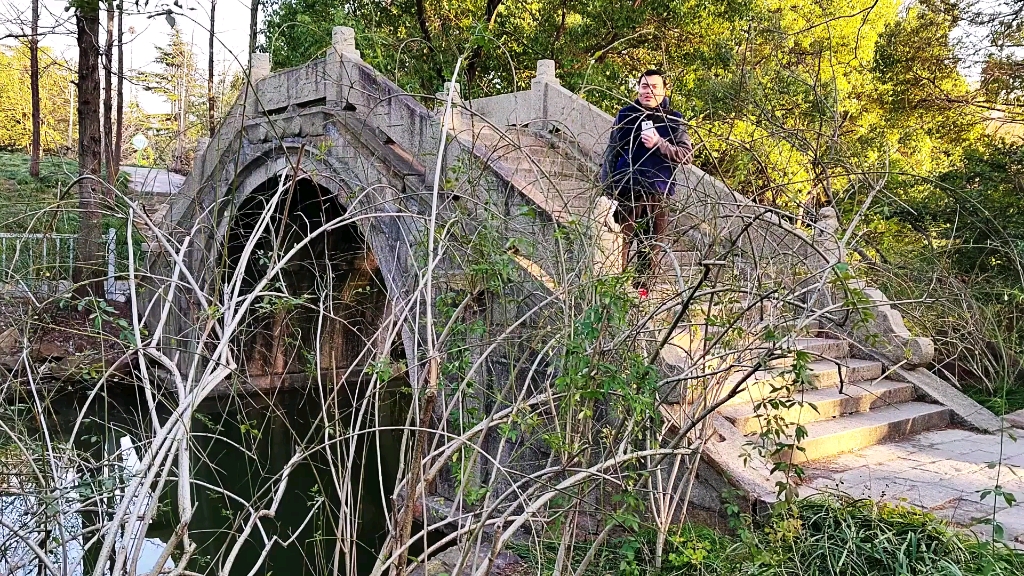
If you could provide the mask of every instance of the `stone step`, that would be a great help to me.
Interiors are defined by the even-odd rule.
[[[756,340],[759,336],[763,335],[766,328],[770,325],[775,333],[803,338],[813,337],[817,333],[819,324],[817,320],[807,321],[787,321],[762,323],[761,325],[748,328],[744,328],[751,338]],[[708,325],[695,320],[690,323],[697,323],[705,333],[713,337],[730,327],[716,324]],[[779,366],[789,366],[792,362],[792,358],[781,360]],[[747,326],[744,320],[740,318],[739,327]],[[816,366],[821,362],[830,362],[826,360],[812,362],[811,364]]]
[[[672,250],[671,252],[661,251],[660,265],[663,272],[667,272],[673,270],[674,266],[685,267],[694,267],[701,270],[702,254],[696,251],[684,250]]]
[[[848,340],[836,338],[808,337],[799,336],[791,338],[781,346],[777,347],[783,351],[788,350],[800,350],[810,354],[812,363],[821,360],[826,361],[845,361],[849,356],[849,348],[850,344]],[[773,368],[787,368],[795,362],[795,355],[791,353],[783,357],[773,360],[768,364]]]
[[[805,426],[808,435],[800,444],[803,450],[785,450],[775,459],[782,461],[802,462],[821,459],[911,435],[927,430],[946,427],[950,424],[950,410],[944,406],[919,402],[910,402],[892,406],[888,406],[860,413],[810,423]]]
[[[818,360],[808,364],[811,387],[818,389],[838,387],[841,381],[846,384],[877,380],[882,377],[884,370],[883,364],[877,361],[852,358],[843,358],[839,363],[829,360]]]
[[[841,359],[849,357],[849,341],[844,339],[812,337],[814,338],[803,337],[794,339],[793,346],[797,349],[802,350],[823,358],[834,359]]]
[[[502,154],[494,154],[499,158],[510,165],[521,165],[534,167],[538,167],[549,170],[570,169],[577,171],[581,171],[578,164],[557,154],[557,152],[553,152],[545,155],[540,155],[528,152],[518,151],[513,151]]]
[[[750,434],[762,431],[765,418],[777,419],[792,424],[806,424],[879,408],[913,401],[916,397],[916,390],[912,384],[885,380],[879,382],[850,384],[844,386],[843,393],[836,388],[826,388],[801,392],[793,397],[801,403],[792,407],[775,409],[763,405],[756,414],[753,405],[734,405],[718,411],[729,420],[744,434]]]
[[[882,363],[876,361],[847,358],[838,363],[831,361],[818,361],[808,364],[808,386],[796,386],[795,391],[802,391],[833,388],[838,386],[841,379],[847,385],[858,383],[871,382],[881,377],[884,370]],[[747,383],[745,390],[725,404],[726,406],[743,403],[750,407],[757,402],[780,394],[793,377],[790,368],[772,368],[757,372]],[[737,379],[742,376],[738,374],[732,377]]]

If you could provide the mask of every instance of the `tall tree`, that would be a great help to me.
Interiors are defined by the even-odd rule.
[[[31,13],[31,29],[29,41],[30,75],[32,118],[32,129],[29,172],[32,177],[39,177],[40,173],[41,149],[41,103],[39,82],[40,78],[38,31],[39,17],[39,0],[32,0]]]
[[[116,78],[116,126],[114,138],[114,146],[112,164],[115,175],[119,172],[123,149],[124,123],[124,67],[123,34],[123,23],[124,7],[123,0],[119,0],[118,4],[117,19],[117,71]]]
[[[114,4],[113,0],[106,0],[106,39],[103,54],[104,87],[103,98],[103,163],[106,169],[107,183],[113,186],[117,174],[113,170],[115,163],[113,157],[114,142],[113,101],[113,61],[115,14]]]
[[[257,37],[258,16],[260,4],[260,0],[251,0],[250,13],[250,33],[249,42],[250,66],[251,64],[251,54],[256,51]]]
[[[138,80],[145,89],[166,98],[171,103],[171,113],[158,119],[159,127],[154,144],[155,149],[165,149],[171,152],[169,157],[159,159],[177,170],[187,170],[189,164],[186,152],[191,149],[197,137],[203,133],[202,128],[206,123],[208,108],[204,76],[191,45],[185,41],[178,28],[174,28],[169,45],[157,48],[156,69],[139,75]]]
[[[216,98],[214,86],[214,56],[215,34],[215,22],[216,0],[211,0],[210,9],[209,43],[208,48],[207,94],[208,104],[208,132],[211,139],[214,135],[215,123],[215,118]]]
[[[76,247],[77,255],[73,278],[77,285],[75,292],[81,296],[94,296],[103,297],[103,257],[101,237],[101,216],[98,203],[102,197],[101,166],[102,151],[100,117],[100,104],[101,96],[99,62],[101,51],[99,17],[100,8],[99,0],[78,0],[75,16],[78,50],[78,90],[79,140],[78,145],[79,179],[78,184],[80,229]]]
[[[64,139],[63,130],[71,103],[68,98],[68,85],[74,75],[71,68],[74,64],[64,60],[42,45],[38,49],[38,72],[36,76],[39,97],[33,98],[31,87],[30,47],[27,41],[16,46],[0,46],[0,148],[30,150],[33,139],[32,108],[38,104],[40,121],[38,128],[40,147],[43,153],[56,147]]]

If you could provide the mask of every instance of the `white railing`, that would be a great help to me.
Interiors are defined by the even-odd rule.
[[[78,235],[68,234],[15,233],[0,233],[0,293],[15,296],[51,296],[71,289],[75,265],[75,247]],[[106,237],[107,273],[105,281],[105,295],[108,300],[125,302],[130,289],[128,281],[117,280],[117,231],[111,227]]]
[[[0,233],[0,284],[3,293],[43,295],[53,294],[65,290],[71,285],[72,273],[74,265],[76,235],[63,234],[15,233]]]
[[[130,283],[125,280],[118,280],[116,275],[117,273],[116,242],[117,238],[115,229],[112,228],[108,230],[107,243],[107,276],[105,282],[105,291],[106,299],[119,302],[123,302],[127,301],[130,290]]]

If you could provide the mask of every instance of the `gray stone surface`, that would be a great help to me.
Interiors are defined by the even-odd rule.
[[[923,368],[908,370],[899,368],[893,371],[892,378],[912,383],[922,393],[929,398],[950,408],[954,413],[961,424],[988,432],[996,432],[1002,428],[1002,424],[998,418],[988,410],[949,384]]]
[[[1024,428],[1024,409],[1012,413],[1004,416],[1003,419],[1006,424],[1018,428]]]
[[[120,169],[129,176],[129,188],[138,193],[167,196],[177,192],[183,184],[186,177],[160,168],[129,166],[125,166]]]
[[[838,490],[856,497],[868,497],[887,502],[904,504],[926,510],[960,527],[969,528],[981,537],[990,537],[991,527],[980,522],[993,516],[1003,527],[1006,540],[1012,543],[1024,544],[1024,506],[1015,504],[1008,506],[1003,498],[996,502],[991,494],[982,495],[997,485],[1019,498],[1024,498],[1024,464],[1024,436],[1015,441],[1007,434],[990,435],[959,429],[931,430],[903,441],[874,446],[839,456],[833,459],[805,464],[805,487],[818,491]]]

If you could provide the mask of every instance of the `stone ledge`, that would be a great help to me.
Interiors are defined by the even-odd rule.
[[[949,384],[925,369],[921,368],[910,370],[898,368],[890,375],[893,379],[911,383],[916,387],[921,394],[951,409],[960,423],[988,433],[996,433],[1004,427],[997,416]]]
[[[1007,425],[1017,428],[1024,429],[1024,409],[1022,409],[1007,415],[1003,416],[1003,422]]]

